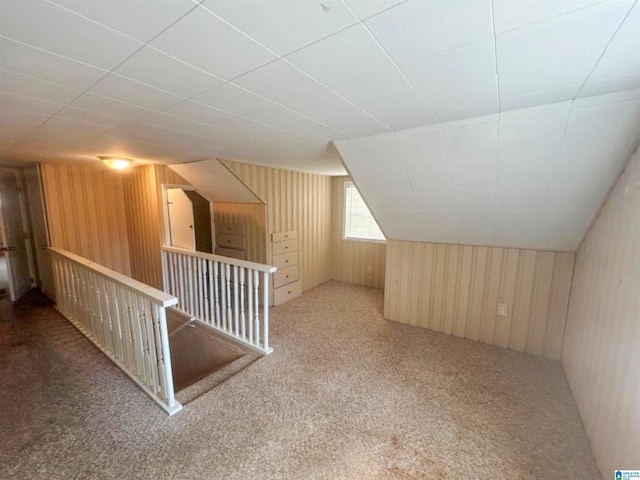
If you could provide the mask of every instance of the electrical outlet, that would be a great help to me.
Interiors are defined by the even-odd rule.
[[[508,315],[508,304],[504,303],[498,303],[497,306],[497,315],[503,317],[507,317]]]
[[[366,267],[366,273],[370,275],[371,273],[372,275],[372,265],[370,264],[369,263]]]

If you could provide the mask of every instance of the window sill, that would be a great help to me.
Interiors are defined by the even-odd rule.
[[[386,239],[384,240],[369,239],[350,237],[342,237],[342,241],[361,243],[368,243],[381,244],[386,245],[387,241]]]

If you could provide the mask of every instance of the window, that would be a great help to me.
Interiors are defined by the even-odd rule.
[[[344,199],[344,239],[350,239],[376,241],[384,241],[385,237],[376,222],[357,189],[355,185],[351,182],[345,182]]]

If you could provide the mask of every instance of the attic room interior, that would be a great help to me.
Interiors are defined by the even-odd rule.
[[[467,478],[570,479],[640,478],[640,111],[640,3],[633,0],[0,0],[0,479],[418,479]]]

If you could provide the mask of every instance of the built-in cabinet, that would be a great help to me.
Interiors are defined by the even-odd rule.
[[[300,296],[302,292],[301,287],[299,267],[299,247],[297,231],[289,231],[285,232],[271,233],[271,242],[272,264],[279,269],[273,276],[272,282],[273,300],[273,305],[280,305]]]
[[[244,224],[236,223],[220,223],[216,225],[216,254],[238,259],[246,260],[246,228]]]

